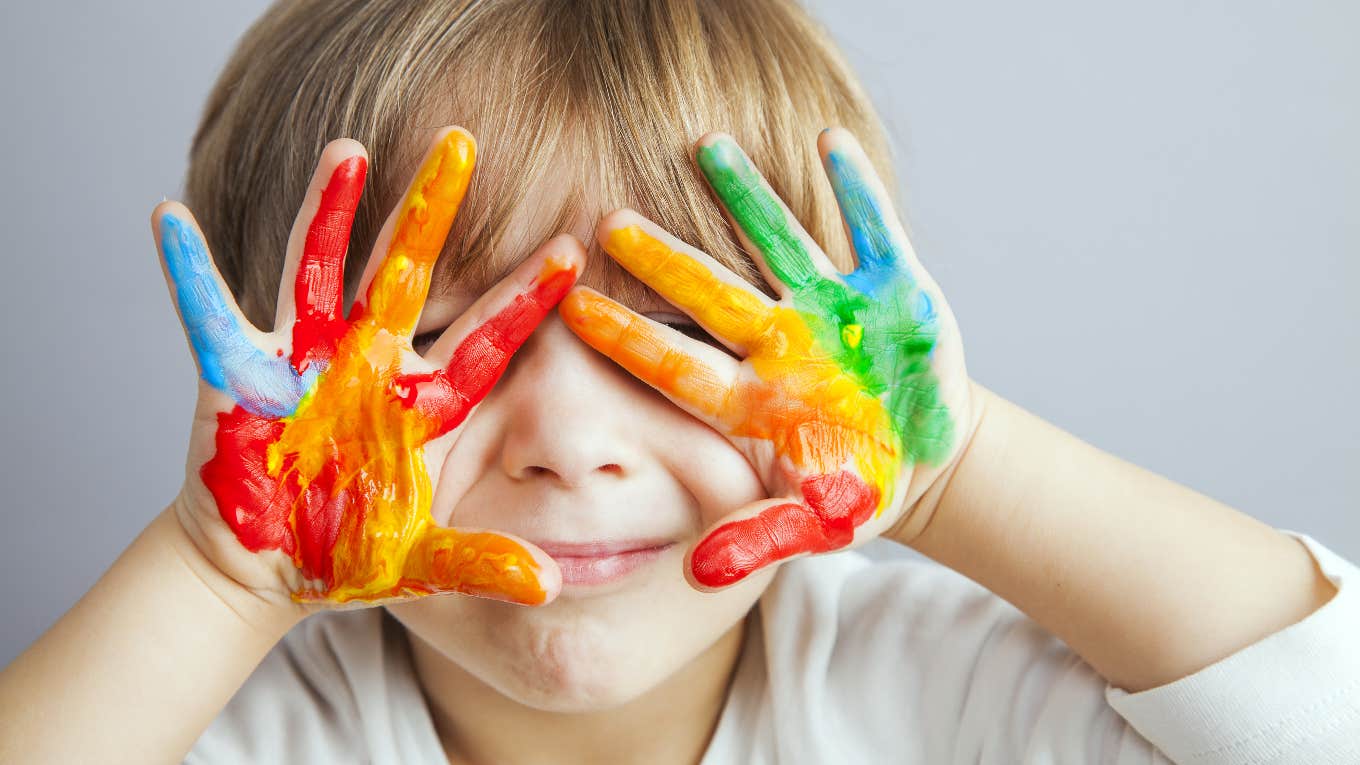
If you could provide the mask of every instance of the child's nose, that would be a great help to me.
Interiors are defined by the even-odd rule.
[[[642,456],[643,409],[638,398],[651,395],[621,369],[583,343],[554,314],[548,316],[516,354],[509,369],[492,393],[504,426],[500,458],[503,470],[515,480],[547,480],[572,488],[596,481],[618,480],[634,473]]]

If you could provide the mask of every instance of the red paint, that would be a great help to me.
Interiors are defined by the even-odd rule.
[[[325,581],[327,588],[333,585],[331,552],[336,540],[342,515],[350,507],[356,507],[345,492],[333,488],[337,482],[333,463],[308,486],[302,504],[295,503],[301,491],[287,461],[281,468],[282,480],[269,476],[266,468],[268,445],[277,440],[284,427],[284,421],[264,419],[237,406],[231,412],[219,413],[215,456],[204,465],[201,474],[204,484],[217,499],[218,512],[244,546],[253,552],[278,550],[297,560],[303,577]],[[296,531],[289,526],[290,507],[303,507],[303,514],[295,519]]]
[[[293,330],[291,364],[300,374],[314,361],[330,359],[334,354],[336,343],[348,328],[340,316],[343,286],[343,266],[353,220],[361,197],[367,169],[366,159],[360,155],[345,160],[337,166],[322,193],[318,209],[309,226],[298,268],[294,297],[297,315]]]
[[[552,271],[531,285],[530,289],[518,295],[503,309],[468,335],[457,347],[445,368],[430,373],[402,375],[393,381],[393,392],[409,407],[415,407],[440,425],[433,438],[459,426],[473,406],[484,398],[505,370],[511,357],[571,287],[575,279],[574,266]]]
[[[333,550],[338,536],[342,518],[347,510],[362,513],[367,503],[353,500],[337,472],[338,464],[330,461],[305,489],[303,502],[298,506],[301,511],[295,521],[298,546],[297,559],[303,576],[324,581],[327,590],[335,586]]]
[[[753,572],[770,564],[799,554],[824,552],[844,547],[853,541],[855,528],[872,516],[879,499],[879,491],[849,470],[836,473],[812,476],[803,481],[801,488],[806,503],[787,503],[768,507],[754,516],[725,524],[717,528],[697,545],[691,556],[691,568],[695,580],[707,587],[718,588],[737,582]]]
[[[215,455],[201,468],[202,481],[216,499],[221,516],[247,550],[278,550],[295,559],[304,578],[324,582],[323,592],[334,586],[333,553],[345,512],[362,513],[366,503],[352,500],[336,472],[339,463],[330,463],[302,490],[287,459],[275,478],[268,474],[268,445],[279,440],[286,421],[266,419],[236,406],[231,412],[219,413]],[[426,375],[403,375],[394,380],[393,390],[409,406],[417,406],[442,424],[441,434],[458,425],[501,375],[514,352],[569,289],[575,278],[574,267],[550,272],[462,341],[446,368]],[[324,309],[320,303],[304,319],[301,313],[293,335],[312,339],[312,345],[295,345],[295,358],[306,362],[329,359],[334,351],[333,320],[343,334],[345,323],[336,318],[337,302]],[[340,193],[331,194],[339,168],[322,205],[353,211],[334,201]],[[362,180],[362,166],[355,181],[353,172],[345,176],[346,188],[358,188]],[[435,570],[456,568],[465,562],[435,560]],[[361,519],[350,527],[358,532],[365,527]],[[289,519],[293,507],[302,509],[298,517]],[[313,255],[322,252],[309,246]],[[338,252],[343,258],[343,241]],[[403,582],[415,589],[414,582]]]
[[[201,471],[202,481],[216,499],[221,516],[244,546],[251,551],[280,550],[291,556],[294,552],[294,538],[288,523],[288,513],[297,492],[290,492],[267,473],[267,446],[278,438],[284,427],[283,421],[266,419],[250,413],[238,405],[232,411],[219,413],[215,456],[204,465]]]

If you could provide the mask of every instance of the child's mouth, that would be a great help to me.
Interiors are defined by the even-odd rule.
[[[619,580],[656,559],[675,542],[660,540],[626,540],[617,542],[591,542],[581,543],[547,542],[535,543],[557,562],[561,571],[563,586],[594,586]]]

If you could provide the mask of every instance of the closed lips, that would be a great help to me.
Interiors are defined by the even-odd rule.
[[[596,585],[619,580],[641,567],[657,559],[673,542],[662,540],[637,540],[616,542],[554,543],[538,543],[539,547],[555,559],[561,571],[563,585]]]
[[[664,539],[639,539],[637,540],[570,542],[534,542],[535,545],[554,558],[563,557],[603,557],[624,553],[668,546],[672,541]]]

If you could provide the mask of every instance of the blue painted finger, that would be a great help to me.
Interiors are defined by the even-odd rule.
[[[866,294],[875,295],[886,281],[910,278],[905,255],[910,248],[889,199],[872,167],[858,146],[847,140],[840,142],[825,155],[825,166],[839,207],[846,224],[858,262],[856,270],[845,277],[848,282]]]
[[[313,383],[317,373],[314,369],[300,376],[285,357],[266,354],[254,345],[243,331],[233,301],[221,290],[205,243],[195,226],[181,218],[167,213],[160,221],[161,248],[175,291],[175,299],[204,379],[211,386],[229,395],[246,410],[262,416],[281,417],[293,413],[302,395]]]

